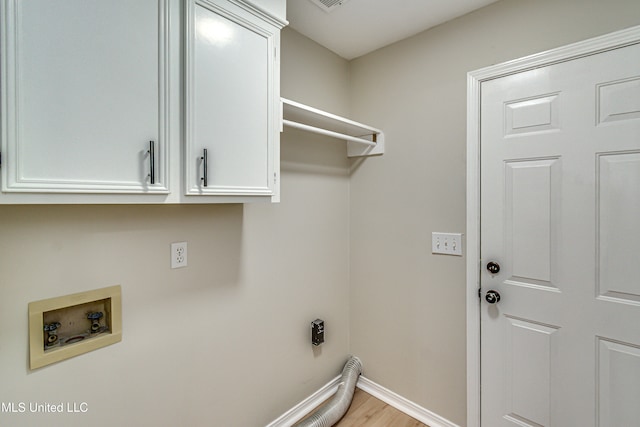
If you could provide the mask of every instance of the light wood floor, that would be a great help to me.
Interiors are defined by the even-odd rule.
[[[383,402],[358,388],[356,387],[353,400],[349,409],[345,416],[333,427],[428,427],[428,426],[414,419]]]

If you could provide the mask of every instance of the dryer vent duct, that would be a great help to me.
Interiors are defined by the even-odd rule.
[[[307,418],[297,424],[293,427],[330,427],[336,424],[344,415],[347,411],[353,398],[356,384],[362,371],[362,363],[357,357],[351,356],[344,366],[340,382],[337,390],[331,401],[318,409]]]
[[[332,12],[340,6],[341,6],[349,0],[308,0],[319,7],[324,11],[328,13]]]

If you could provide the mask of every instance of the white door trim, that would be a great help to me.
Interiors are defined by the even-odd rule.
[[[480,301],[479,295],[481,262],[480,253],[480,115],[481,95],[480,90],[482,82],[525,71],[575,59],[635,44],[640,43],[640,25],[627,29],[501,64],[469,72],[467,79],[467,222],[466,226],[467,242],[467,265],[466,269],[467,289],[467,427],[480,427],[480,387],[481,383],[480,372]]]

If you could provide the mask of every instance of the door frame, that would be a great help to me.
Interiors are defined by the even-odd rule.
[[[635,26],[630,28],[547,51],[511,61],[469,72],[467,76],[467,169],[466,225],[467,243],[466,283],[467,296],[466,303],[467,327],[467,427],[481,427],[481,375],[480,352],[481,348],[480,325],[480,301],[479,294],[481,266],[482,262],[480,254],[480,126],[481,84],[486,81],[599,53],[640,43],[640,26]]]

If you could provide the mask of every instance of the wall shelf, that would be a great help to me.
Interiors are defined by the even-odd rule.
[[[346,140],[348,145],[348,157],[354,157],[380,155],[384,153],[384,135],[382,131],[364,124],[284,98],[281,98],[282,108],[282,125],[328,136],[339,139]]]

